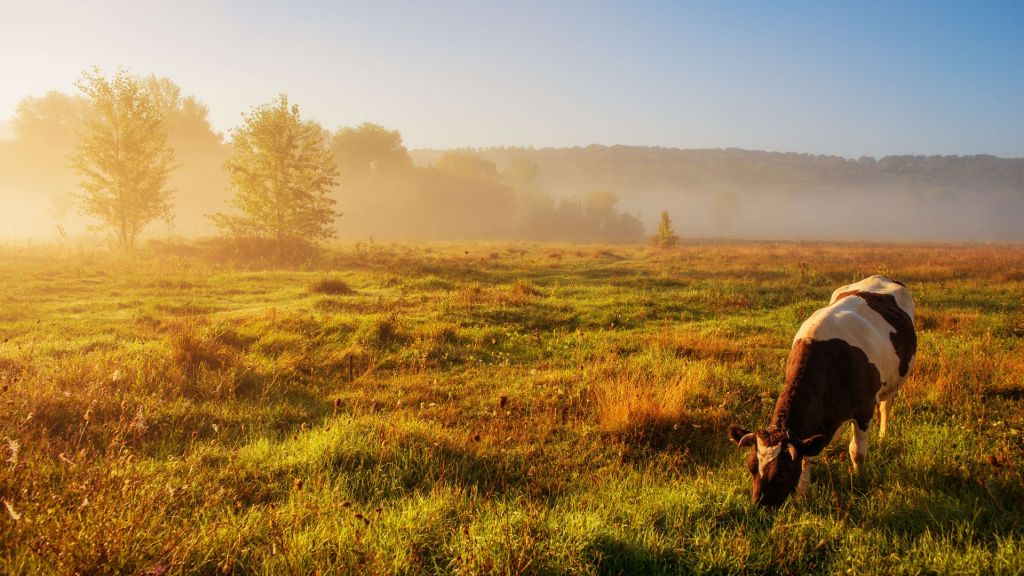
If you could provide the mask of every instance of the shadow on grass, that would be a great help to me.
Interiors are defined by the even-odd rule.
[[[600,535],[590,545],[589,555],[594,560],[598,574],[607,575],[634,574],[676,574],[685,573],[684,567],[689,565],[686,558],[677,551],[643,546],[635,542],[607,535]]]
[[[1008,535],[1019,535],[1024,526],[1024,488],[1012,477],[993,472],[951,469],[936,466],[925,469],[909,469],[890,476],[886,482],[917,486],[920,490],[903,494],[904,501],[880,516],[881,523],[898,534],[914,537],[927,533],[948,534],[968,526],[973,532],[972,538],[977,542],[993,546]]]
[[[623,443],[623,460],[627,462],[639,462],[666,455],[681,457],[689,462],[703,466],[717,468],[732,462],[730,455],[735,451],[735,447],[726,441],[727,435],[727,416],[716,413],[687,414],[682,420],[661,418],[643,423],[613,434]]]
[[[566,487],[558,478],[536,473],[535,465],[526,454],[498,452],[482,453],[470,446],[460,446],[447,439],[416,431],[405,431],[385,423],[349,423],[355,427],[334,437],[326,431],[333,427],[347,425],[337,421],[320,432],[322,440],[313,439],[315,449],[302,444],[307,441],[300,435],[282,441],[265,455],[244,465],[221,469],[217,481],[242,506],[275,504],[286,500],[299,479],[308,485],[327,484],[358,505],[379,505],[384,502],[403,499],[416,494],[428,494],[439,486],[482,495],[488,499],[510,495],[544,499],[558,497]],[[300,454],[298,459],[288,460],[290,454]]]
[[[527,305],[490,308],[475,312],[472,316],[483,320],[483,325],[494,324],[502,325],[509,324],[514,325],[524,331],[530,331],[549,332],[557,330],[573,331],[580,325],[579,315],[571,306],[563,305],[557,305],[541,302],[535,302]]]

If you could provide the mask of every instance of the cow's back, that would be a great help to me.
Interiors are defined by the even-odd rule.
[[[854,284],[841,287],[834,292],[829,306],[818,310],[807,319],[796,334],[794,344],[802,340],[821,342],[838,340],[863,352],[869,362],[877,369],[881,386],[878,396],[885,399],[896,391],[910,370],[916,349],[916,337],[913,324],[914,303],[906,286],[882,276],[872,276]]]
[[[847,285],[839,288],[834,291],[830,300],[831,305],[849,293],[859,291],[893,296],[901,310],[906,313],[913,323],[915,306],[909,289],[902,283],[880,275],[876,275],[864,279],[856,283]]]

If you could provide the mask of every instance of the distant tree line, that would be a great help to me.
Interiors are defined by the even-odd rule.
[[[557,198],[578,189],[604,188],[619,191],[621,210],[641,214],[647,227],[655,228],[660,211],[669,210],[677,229],[684,236],[745,236],[761,238],[791,238],[985,240],[1024,240],[1024,162],[1024,158],[1001,158],[989,155],[953,156],[899,156],[848,158],[810,154],[770,152],[738,149],[681,149],[653,147],[595,145],[569,148],[486,148],[475,153],[499,166],[526,161],[537,167],[540,184]],[[416,163],[430,163],[447,152],[440,150],[419,150],[412,153]]]
[[[503,169],[469,151],[450,151],[425,168],[414,165],[399,132],[372,124],[342,128],[333,133],[300,116],[299,108],[283,95],[246,113],[227,143],[209,124],[207,108],[168,79],[138,77],[122,70],[107,79],[99,70],[86,71],[78,85],[83,94],[74,96],[53,92],[44,97],[23,99],[14,119],[16,138],[0,147],[0,201],[52,215],[59,226],[74,220],[73,208],[93,225],[110,231],[123,247],[133,249],[141,232],[163,221],[183,232],[210,233],[210,224],[233,237],[271,240],[278,246],[327,240],[340,230],[347,236],[423,239],[521,239],[599,242],[635,242],[644,239],[644,228],[638,217],[618,211],[616,194],[600,188],[557,201],[539,185],[534,164],[518,161]],[[338,223],[342,209],[347,217]]]
[[[299,115],[299,108],[282,96],[246,113],[227,139],[211,127],[206,106],[168,79],[119,73],[107,78],[95,71],[83,75],[77,96],[55,92],[21,101],[12,120],[15,139],[0,142],[0,207],[0,236],[52,235],[55,225],[72,232],[110,219],[109,230],[125,245],[134,244],[142,232],[195,235],[222,233],[315,241],[327,238],[512,239],[593,242],[643,242],[646,227],[656,232],[662,210],[672,213],[673,235],[800,238],[1024,240],[1024,160],[986,156],[897,156],[851,159],[829,156],[730,149],[700,150],[619,146],[560,148],[495,148],[471,150],[406,150],[400,132],[370,123],[330,131]],[[132,173],[114,157],[102,158],[103,141],[109,142],[116,110],[138,113],[140,141],[132,158],[151,169]],[[275,158],[257,158],[253,151],[270,149],[282,145]],[[136,219],[122,217],[127,206],[140,208]]]
[[[616,194],[602,189],[590,190],[580,195],[557,200],[539,184],[536,165],[526,161],[512,162],[504,169],[470,151],[448,151],[425,167],[415,166],[398,133],[370,123],[339,130],[333,137],[333,150],[340,170],[337,196],[351,218],[345,226],[361,235],[442,239],[460,238],[523,239],[592,242],[634,242],[644,239],[644,227],[636,216],[619,212]]]

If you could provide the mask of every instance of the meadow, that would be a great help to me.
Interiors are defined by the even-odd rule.
[[[675,249],[506,243],[337,245],[299,265],[278,266],[250,258],[224,258],[201,246],[152,246],[131,259],[88,249],[0,247],[0,573],[271,574],[686,574],[933,573],[1018,574],[1024,572],[1024,252],[1021,246],[693,242]],[[867,468],[853,476],[844,441],[832,443],[813,471],[811,494],[770,513],[753,507],[743,452],[727,441],[727,425],[766,426],[781,384],[789,344],[802,319],[827,302],[833,288],[881,271],[907,283],[916,299],[919,346],[915,369],[897,398],[890,435],[881,443],[873,426]]]

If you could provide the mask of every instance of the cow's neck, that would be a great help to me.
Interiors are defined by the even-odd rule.
[[[802,440],[817,434],[827,434],[827,424],[824,417],[827,407],[823,405],[825,401],[823,392],[825,388],[824,375],[815,371],[791,373],[778,399],[771,422],[771,426],[789,432],[792,437]]]

